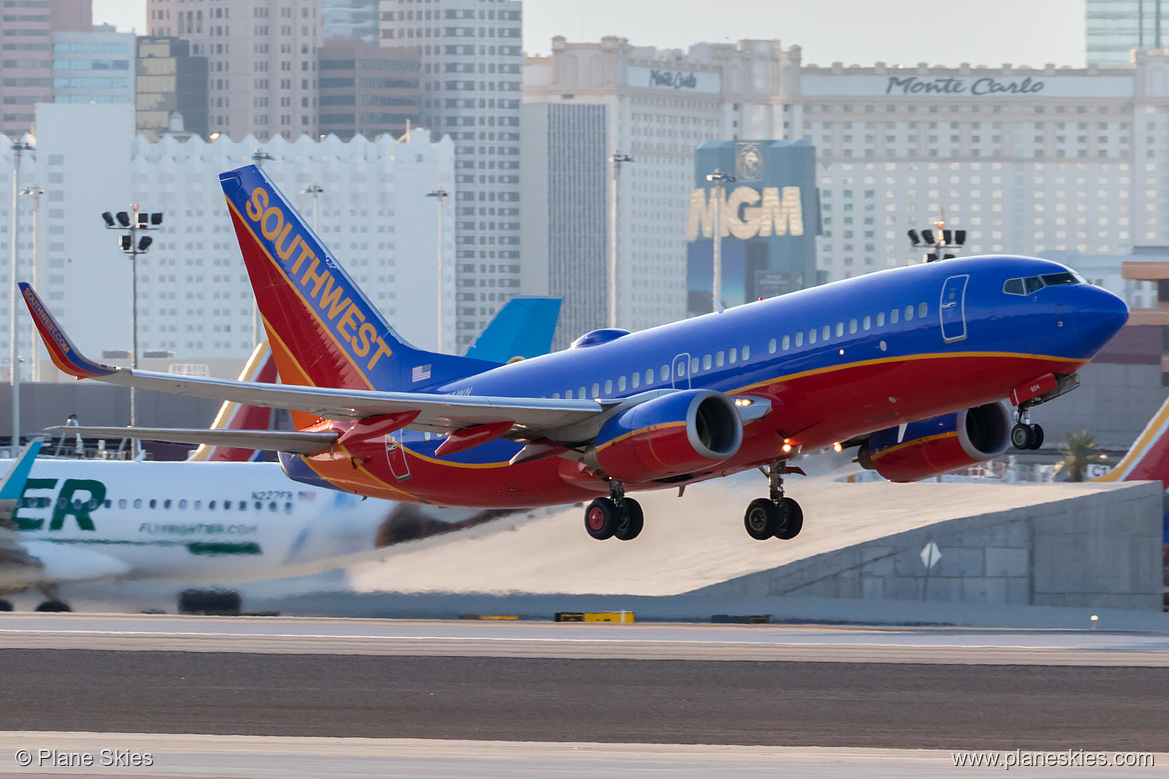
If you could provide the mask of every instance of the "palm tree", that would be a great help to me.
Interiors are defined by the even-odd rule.
[[[1070,475],[1069,480],[1073,482],[1083,482],[1089,461],[1102,459],[1094,440],[1094,436],[1086,430],[1078,433],[1066,433],[1066,443],[1060,446],[1064,459],[1056,465],[1055,474],[1066,469]]]

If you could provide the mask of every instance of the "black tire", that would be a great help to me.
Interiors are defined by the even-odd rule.
[[[1010,434],[1011,442],[1015,449],[1024,450],[1029,449],[1033,436],[1030,427],[1022,424],[1017,424],[1013,426]]]
[[[1044,442],[1044,431],[1042,427],[1036,423],[1030,426],[1032,435],[1031,450],[1036,450],[1040,449]]]
[[[11,612],[15,610],[11,602],[5,599],[0,599],[0,612]]]
[[[780,512],[776,504],[767,498],[761,498],[752,501],[748,506],[744,516],[744,525],[747,532],[751,537],[757,540],[766,540],[774,536],[781,522]]]
[[[178,608],[179,614],[193,614],[223,616],[238,616],[241,610],[242,599],[238,592],[223,590],[205,590],[194,589],[182,591],[179,595]]]
[[[624,502],[625,510],[625,516],[620,519],[613,535],[620,541],[629,541],[635,539],[643,529],[644,523],[643,511],[639,503],[634,499],[626,498]]]
[[[53,613],[63,613],[72,611],[71,607],[65,602],[58,600],[48,600],[39,604],[35,609],[36,612]]]
[[[586,530],[591,537],[598,540],[607,540],[613,536],[619,523],[619,513],[613,501],[608,498],[597,498],[586,507],[585,514],[585,524]]]
[[[794,538],[801,532],[803,521],[803,514],[802,509],[794,499],[785,497],[780,500],[779,510],[781,515],[780,527],[775,533],[775,537],[782,540],[789,540]]]

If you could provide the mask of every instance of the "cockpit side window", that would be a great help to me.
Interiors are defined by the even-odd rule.
[[[1032,277],[1023,278],[1025,294],[1031,294],[1043,288],[1044,283],[1040,277],[1036,276]]]
[[[1004,283],[1003,292],[1012,295],[1024,295],[1023,279],[1018,278],[1008,280]]]

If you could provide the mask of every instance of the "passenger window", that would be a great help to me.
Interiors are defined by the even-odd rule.
[[[557,392],[555,394],[554,392],[552,398],[554,399],[558,399],[560,398],[560,394],[561,393]],[[424,436],[425,438],[425,433]]]
[[[1024,295],[1024,289],[1023,280],[1019,278],[1007,280],[1004,284],[1003,291],[1004,293],[1012,295]]]
[[[661,382],[664,382],[668,380],[670,376],[670,366],[662,365],[659,372]]]
[[[216,506],[216,502],[217,501],[213,500],[208,503],[208,506],[209,510],[215,510]]]
[[[626,389],[626,385],[627,381],[626,377],[623,375],[618,378],[618,392],[624,392]]]
[[[202,506],[202,504],[200,500],[195,500],[193,504],[193,508],[196,510],[200,510]]]
[[[830,326],[826,325],[822,327],[822,340],[827,341],[830,337],[831,330]]]
[[[749,345],[745,345],[742,349],[742,358],[745,362],[749,359],[750,349]],[[771,343],[774,344],[774,339]]]
[[[885,316],[884,312],[880,312],[877,316],[876,327],[883,327],[885,324]]]
[[[640,385],[640,373],[634,373],[632,376],[632,389],[638,389]]]
[[[849,333],[854,334],[858,331],[858,324],[856,318],[850,320],[849,325]]]
[[[187,500],[183,499],[178,502],[178,508],[181,509],[186,509],[187,507]]]
[[[836,337],[842,337],[844,333],[844,325],[842,321],[836,325]]]
[[[769,354],[774,354],[777,349],[777,339],[773,338],[769,340],[768,349]]]
[[[133,505],[134,509],[138,509],[142,507],[142,500],[140,499],[135,499]]]
[[[157,500],[153,499],[151,499],[148,504],[150,509],[155,509],[157,505]]]
[[[678,378],[682,378],[686,376],[686,371],[687,365],[684,361],[679,361],[676,366],[676,375]]]
[[[723,351],[718,351],[715,356],[715,363],[716,367],[723,367],[724,363],[725,356]]]
[[[168,499],[164,501],[163,506],[164,509],[170,509],[172,501]]]
[[[866,315],[862,321],[862,327],[864,331],[869,331],[871,328],[871,316]]]
[[[613,383],[612,380],[606,380],[604,387],[604,394],[607,396],[613,395],[612,394]]]
[[[118,503],[118,507],[121,509],[125,509],[127,506],[127,500],[125,499],[119,499]]]
[[[262,502],[258,501],[254,501],[254,506],[256,510],[262,510],[263,506]]]
[[[928,313],[928,304],[923,302],[919,304],[918,309],[918,318],[925,318]]]
[[[600,394],[600,387],[599,383],[594,383],[592,386],[592,390],[591,397],[594,398],[598,397]]]
[[[690,360],[690,370],[692,375],[698,372],[699,368],[699,360],[696,356]]]
[[[108,509],[112,507],[112,501],[107,499],[104,503],[103,506]]]
[[[817,332],[814,328],[809,331],[808,343],[811,345],[816,343],[817,339]]]
[[[229,500],[225,501],[224,502],[224,509],[226,510],[230,510],[232,506],[232,502]]]
[[[565,398],[568,399],[573,399],[574,395],[573,396],[573,391],[570,389],[565,392]]]
[[[734,365],[737,361],[737,355],[738,353],[736,348],[729,349],[729,363]]]
[[[785,351],[789,350],[790,346],[790,336],[785,335],[782,340],[782,349]]]
[[[803,332],[801,331],[796,334],[795,339],[795,344],[797,348],[802,347],[803,343]]]
[[[895,309],[890,313],[890,324],[897,324],[899,321],[899,310]]]
[[[703,370],[710,370],[712,363],[712,356],[708,354],[703,357],[702,366]]]
[[[653,369],[646,369],[645,374],[645,384],[648,386],[653,383]]]
[[[578,389],[578,398],[583,399],[588,398],[586,388],[583,386]]]
[[[907,306],[905,309],[905,321],[912,321],[914,312],[913,310],[913,306]]]
[[[273,512],[277,511],[277,505],[275,501],[269,503],[269,510]]]

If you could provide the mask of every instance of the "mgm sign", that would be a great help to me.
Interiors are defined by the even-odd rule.
[[[721,211],[721,232],[723,238],[732,237],[743,240],[760,237],[781,236],[802,236],[804,232],[803,212],[799,186],[753,188],[748,186],[740,186],[725,195]],[[696,188],[691,192],[686,240],[693,241],[701,237],[713,238],[715,208],[719,190]]]
[[[728,307],[761,297],[769,297],[814,285],[818,279],[815,264],[815,237],[820,234],[819,197],[815,176],[815,148],[805,142],[736,140],[709,142],[700,147],[695,154],[695,177],[687,214],[687,274],[688,310],[693,316],[710,312],[713,269],[713,242],[716,205],[719,205],[722,261],[721,300]],[[734,176],[736,181],[723,187],[715,187],[706,177],[717,170]],[[723,196],[721,205],[715,199]]]

